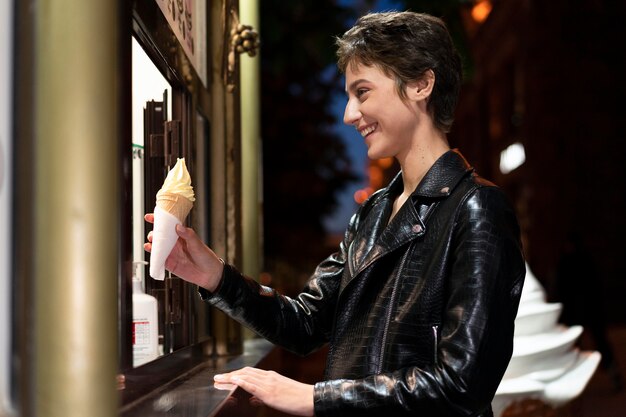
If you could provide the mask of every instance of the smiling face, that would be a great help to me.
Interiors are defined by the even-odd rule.
[[[344,123],[355,127],[364,138],[368,149],[368,157],[372,159],[379,159],[389,157],[400,157],[409,150],[417,134],[420,120],[422,116],[416,101],[409,92],[406,100],[401,99],[397,91],[395,80],[386,74],[377,66],[355,65],[348,65],[346,69],[346,90],[348,97],[344,115]]]

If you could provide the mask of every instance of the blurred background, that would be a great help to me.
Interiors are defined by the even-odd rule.
[[[345,102],[344,81],[335,64],[335,39],[368,11],[409,10],[437,15],[445,21],[464,61],[464,83],[450,139],[482,176],[500,185],[514,205],[520,222],[526,259],[548,302],[562,305],[559,320],[563,325],[585,330],[576,342],[581,351],[601,352],[602,360],[582,395],[560,410],[534,400],[506,410],[502,417],[623,417],[626,413],[626,326],[624,253],[626,176],[623,101],[626,91],[626,1],[601,0],[301,0],[297,1],[179,0],[96,2],[41,0],[35,2],[0,1],[0,107],[0,296],[0,415],[50,415],[43,411],[56,406],[63,417],[91,415],[159,416],[140,407],[175,406],[200,410],[196,415],[245,415],[236,409],[230,414],[215,414],[226,394],[218,398],[207,384],[214,372],[248,363],[306,382],[320,381],[325,359],[324,348],[304,359],[243,336],[238,324],[199,300],[196,288],[173,276],[162,283],[149,279],[140,266],[144,261],[145,207],[150,208],[174,157],[185,155],[198,193],[194,211],[187,221],[221,256],[258,280],[290,296],[298,293],[318,263],[336,250],[352,213],[372,192],[386,185],[399,169],[393,160],[368,161],[363,140],[354,128],[341,124]],[[149,324],[159,338],[150,361],[137,366],[133,354],[143,348],[133,335],[142,295],[157,297],[158,317]],[[244,22],[261,35],[260,56],[238,62],[234,40],[243,40]],[[553,371],[564,363],[544,358],[539,371]],[[248,415],[280,416],[263,408]],[[138,79],[152,88],[145,97]],[[152,75],[139,62],[142,53]],[[187,387],[191,380],[200,382],[195,390]],[[257,128],[258,110],[261,122],[260,142]]]
[[[335,68],[334,39],[367,11],[406,10],[429,13],[444,19],[463,58],[465,79],[455,121],[449,140],[452,148],[459,148],[479,173],[502,187],[516,207],[523,234],[524,248],[529,266],[546,290],[550,301],[564,303],[563,324],[581,324],[586,328],[579,342],[581,348],[601,351],[603,362],[581,399],[573,406],[572,416],[621,416],[626,407],[622,378],[626,363],[626,271],[623,240],[626,235],[626,178],[624,117],[626,37],[626,2],[591,0],[564,1],[516,0],[426,0],[384,1],[310,0],[287,2],[264,0],[261,4],[262,135],[264,178],[264,238],[265,270],[260,279],[290,294],[297,292],[318,262],[335,250],[353,211],[371,192],[385,185],[398,170],[392,160],[368,161],[363,140],[353,128],[341,125],[346,100],[342,77]]]

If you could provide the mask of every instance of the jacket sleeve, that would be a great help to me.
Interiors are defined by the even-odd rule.
[[[348,248],[356,230],[365,202],[351,220],[338,250],[319,264],[300,294],[294,298],[282,295],[273,289],[262,285],[243,275],[231,265],[225,265],[224,272],[220,285],[214,294],[200,287],[199,292],[202,299],[213,305],[269,341],[298,354],[304,355],[313,351],[328,341],[332,328],[338,291],[346,260]]]
[[[314,392],[315,415],[319,417],[332,416],[348,416],[401,415],[474,416],[490,411],[490,404],[512,354],[514,325],[525,271],[517,221],[502,192],[494,187],[480,187],[469,194],[460,205],[450,240],[451,250],[445,289],[446,302],[435,364],[422,367],[413,366],[355,380],[334,380],[317,383]]]

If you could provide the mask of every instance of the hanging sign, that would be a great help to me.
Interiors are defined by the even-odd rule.
[[[206,62],[206,45],[204,40],[206,31],[206,2],[193,0],[155,0],[168,22],[188,58],[196,70],[205,86],[207,73]]]

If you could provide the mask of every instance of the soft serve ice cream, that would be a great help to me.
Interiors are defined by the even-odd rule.
[[[534,408],[538,410],[544,407],[560,407],[580,395],[591,378],[600,360],[599,351],[580,351],[574,344],[583,331],[581,326],[565,326],[557,322],[562,308],[562,303],[546,303],[546,292],[527,264],[526,275],[517,316],[515,320],[514,347],[509,365],[498,388],[492,403],[494,416],[519,415],[519,410]]]
[[[153,279],[163,280],[165,276],[165,261],[176,243],[178,236],[175,229],[177,224],[183,223],[192,207],[195,199],[190,176],[185,164],[184,158],[177,160],[176,164],[168,173],[163,185],[156,195],[156,206],[154,210],[154,224],[150,262],[150,274]]]

